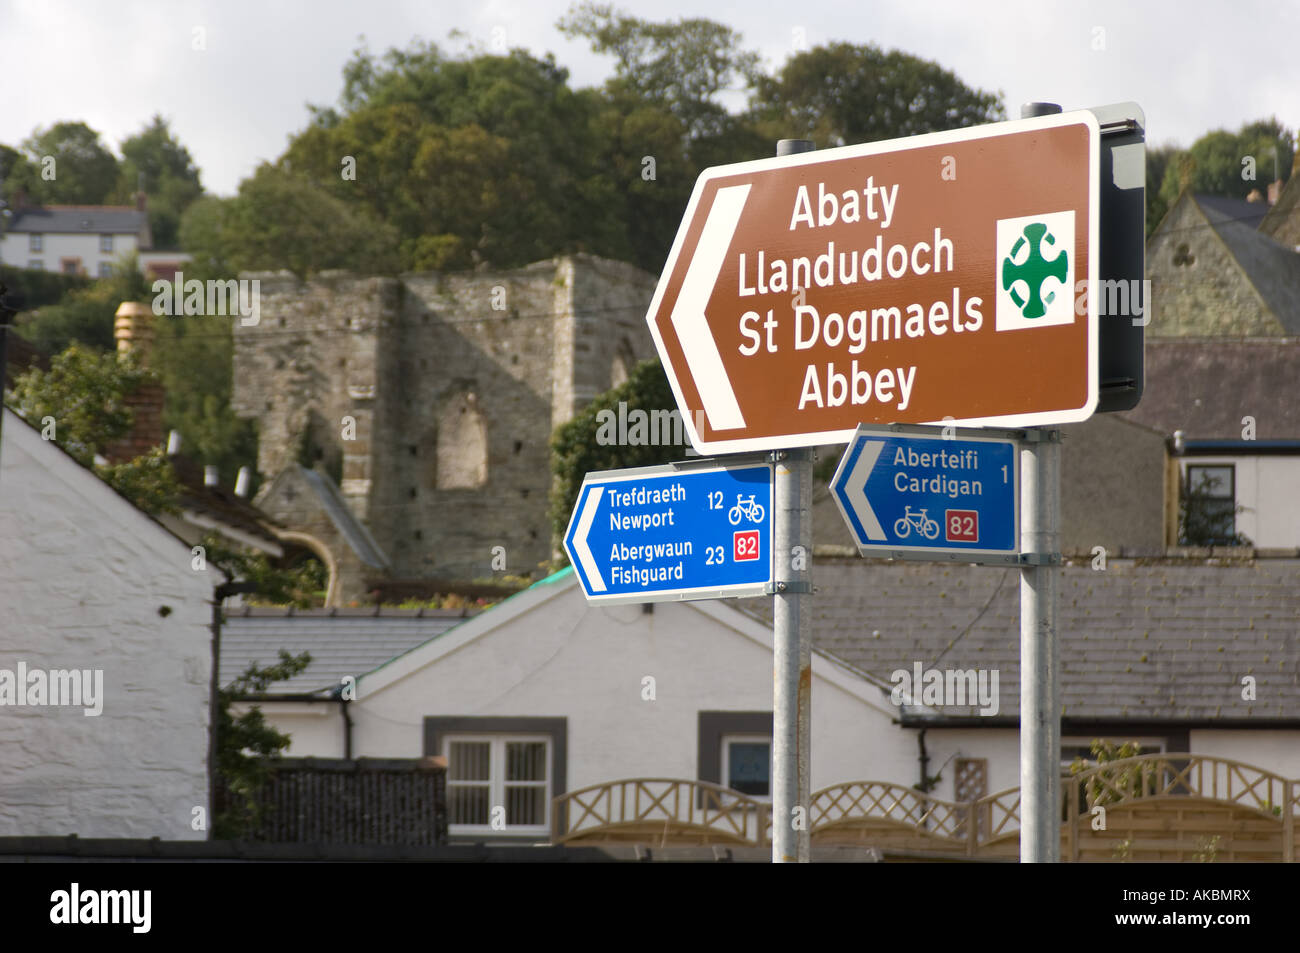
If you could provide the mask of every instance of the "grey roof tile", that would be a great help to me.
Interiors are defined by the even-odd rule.
[[[1145,564],[1112,559],[1104,573],[1086,566],[1063,567],[1060,578],[1061,671],[1064,706],[1073,719],[1102,719],[1129,716],[1194,719],[1263,717],[1300,718],[1300,625],[1300,559],[1276,559],[1231,566],[1211,566],[1196,562]],[[984,567],[819,558],[814,566],[813,645],[882,680],[918,661],[926,668],[998,668],[1002,715],[1019,712],[1019,585],[1015,571]],[[1260,680],[1256,702],[1240,699],[1240,677],[1256,671],[1270,675],[1267,691]],[[770,600],[741,600],[743,611],[770,622]],[[937,601],[934,588],[939,585],[963,598]]]

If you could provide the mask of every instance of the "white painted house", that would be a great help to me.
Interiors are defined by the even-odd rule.
[[[551,797],[620,779],[654,777],[715,783],[761,797],[768,789],[772,716],[772,642],[768,599],[615,606],[589,606],[567,570],[471,618],[397,610],[242,610],[223,624],[222,683],[252,661],[271,662],[279,649],[312,652],[313,666],[259,702],[271,723],[291,735],[293,756],[448,757],[451,835],[478,839],[506,836],[546,839]],[[1018,578],[1014,569],[821,557],[814,566],[811,790],[849,782],[886,782],[905,792],[930,777],[932,797],[958,803],[992,795],[1019,785],[1019,655]],[[1289,778],[1300,778],[1300,692],[1294,674],[1300,615],[1300,558],[1242,561],[1113,559],[1100,571],[1088,561],[1061,569],[1062,766],[1087,753],[1093,738],[1141,742],[1144,753],[1192,753],[1236,759]],[[996,705],[891,698],[895,671],[997,672]],[[504,832],[488,827],[489,809],[505,804],[511,817]],[[355,680],[355,701],[344,700],[350,676]]]
[[[146,251],[153,245],[146,212],[141,208],[126,206],[74,206],[53,205],[42,207],[18,207],[8,220],[0,237],[0,262],[13,266],[101,278],[110,273],[116,259],[127,253]]]
[[[194,808],[208,806],[207,759],[211,663],[210,628],[213,587],[225,579],[213,570],[193,571],[189,547],[14,414],[5,409],[0,447],[0,788],[0,837],[77,834],[82,837],[206,839],[206,831],[193,829]],[[26,691],[17,688],[26,673]],[[48,682],[43,699],[37,688]]]
[[[357,700],[347,704],[353,757],[448,756],[451,835],[490,837],[489,805],[509,806],[507,835],[547,839],[552,796],[629,776],[699,779],[767,798],[772,724],[772,634],[770,628],[724,602],[660,603],[649,612],[639,605],[589,607],[571,572],[566,570],[449,629],[446,620],[375,616],[374,611],[298,616],[292,622],[311,644],[270,633],[273,617],[231,617],[223,626],[222,679],[225,684],[253,657],[272,662],[278,649],[309,650],[321,663],[320,677],[337,683],[337,661],[345,648],[358,658],[372,638],[404,625],[414,647],[370,671],[357,671]],[[867,777],[916,782],[915,739],[889,726],[898,713],[890,703],[888,689],[817,652],[813,659],[813,788]],[[300,700],[262,703],[269,721],[293,738],[289,755],[340,757],[348,743],[341,702]],[[287,689],[301,693],[313,676],[310,668]],[[249,637],[259,626],[268,632],[259,651]]]

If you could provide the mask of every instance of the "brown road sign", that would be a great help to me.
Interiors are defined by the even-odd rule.
[[[700,176],[649,310],[648,321],[696,450],[709,454],[847,442],[861,423],[900,423],[1014,427],[1084,421],[1097,403],[1097,311],[1088,290],[1097,280],[1099,127],[1091,112],[1071,113],[712,168]]]

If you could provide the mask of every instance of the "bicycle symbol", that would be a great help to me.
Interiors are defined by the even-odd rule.
[[[736,505],[731,508],[728,514],[729,522],[733,525],[738,525],[743,515],[748,517],[750,521],[761,524],[765,515],[765,508],[756,502],[756,494],[751,494],[748,499],[738,494]]]
[[[914,529],[921,535],[928,539],[936,539],[941,529],[937,521],[928,518],[926,509],[922,509],[915,513],[907,506],[903,517],[899,518],[894,525],[894,533],[901,539],[906,538]]]

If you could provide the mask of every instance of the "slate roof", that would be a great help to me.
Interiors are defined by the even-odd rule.
[[[1181,429],[1190,439],[1241,439],[1243,417],[1248,415],[1256,418],[1256,436],[1259,440],[1300,438],[1300,338],[1155,338],[1148,336],[1145,347],[1145,388],[1140,404],[1123,417],[1169,434]]]
[[[227,610],[221,634],[220,683],[226,686],[252,663],[269,664],[277,661],[280,648],[294,654],[308,651],[313,661],[301,675],[269,686],[266,694],[277,695],[319,692],[325,695],[339,687],[344,676],[358,677],[450,629],[481,610],[408,610],[383,608],[377,615],[375,608],[298,610],[247,607]]]
[[[76,234],[83,233],[108,234],[139,234],[147,223],[147,214],[130,206],[67,206],[53,205],[44,207],[25,207],[16,210],[6,229],[7,232]]]
[[[1207,560],[1109,561],[1103,572],[1086,565],[1062,568],[1060,582],[1061,682],[1065,719],[1200,722],[1235,720],[1247,727],[1264,719],[1300,720],[1300,559],[1289,558],[1210,566]],[[998,669],[1001,719],[1019,720],[1019,575],[1017,569],[851,559],[818,559],[814,566],[813,645],[873,677],[888,682],[893,671],[921,662],[924,668]],[[770,625],[771,600],[755,599],[736,603],[746,612]],[[934,709],[939,717],[963,720],[977,714],[974,707]],[[1243,701],[1241,678],[1247,674],[1257,678],[1256,701]]]
[[[388,569],[389,560],[364,524],[355,518],[333,481],[317,471],[298,466],[300,474],[316,497],[336,528],[364,564],[377,569]]]
[[[1257,230],[1268,210],[1264,203],[1249,203],[1227,198],[1202,195],[1196,195],[1195,199],[1207,219],[1228,248],[1251,283],[1269,308],[1281,323],[1286,335],[1300,335],[1300,253]]]
[[[174,454],[168,457],[181,489],[183,508],[195,510],[229,526],[277,545],[281,542],[271,527],[280,525],[267,514],[235,494],[232,488],[219,485],[213,486],[206,485],[204,467],[190,458],[181,454]]]

